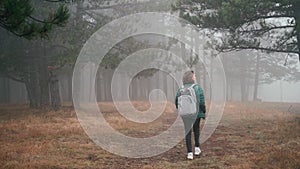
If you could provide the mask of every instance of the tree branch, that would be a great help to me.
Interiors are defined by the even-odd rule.
[[[278,41],[279,44],[277,44],[278,47],[282,46],[283,44],[285,44],[288,40],[290,40],[292,37],[296,36],[296,34],[294,33],[294,31],[293,32],[291,32],[291,34],[288,37],[285,38],[281,38],[280,41]],[[280,41],[282,41],[280,42]],[[287,45],[288,45],[288,44]]]
[[[51,2],[65,2],[74,1],[72,0],[68,0],[70,1],[66,0],[46,0],[44,1]]]
[[[277,26],[263,29],[259,29],[247,30],[238,30],[238,33],[248,33],[257,32],[261,32],[265,33],[271,30],[278,29],[294,28],[295,28],[295,25],[286,25],[284,26]]]
[[[10,29],[8,28],[10,27],[8,27],[4,24],[0,22],[0,26],[4,28],[9,32],[13,34],[18,37],[25,37],[31,35],[33,32],[34,34],[34,31],[26,32],[28,33],[19,34],[18,31],[17,31]]]
[[[280,15],[276,15],[264,16],[260,16],[259,19],[262,19],[260,18],[264,19],[277,18],[292,18],[295,16],[291,15],[284,14]]]
[[[255,16],[252,18],[245,18],[244,22],[245,20],[245,23],[244,24],[253,22],[261,19],[265,19],[278,18],[292,18],[295,16],[289,15],[284,14],[282,15],[277,15],[265,16],[261,15],[263,16]]]
[[[44,23],[44,24],[47,23],[52,23],[50,22],[42,21],[42,20],[35,18],[31,16],[28,16],[29,18],[37,22]]]
[[[294,50],[287,50],[281,49],[267,48],[263,47],[247,46],[232,46],[232,48],[221,48],[220,51],[223,52],[227,52],[236,50],[249,49],[259,50],[268,52],[272,52],[287,53],[292,53],[299,54],[299,52]]]
[[[19,79],[9,74],[0,74],[0,76],[8,78],[21,83],[25,83],[25,82],[23,79]]]

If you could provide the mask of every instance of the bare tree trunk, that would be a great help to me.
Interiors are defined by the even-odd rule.
[[[32,44],[32,52],[30,57],[28,54],[28,63],[26,63],[31,65],[32,66],[28,66],[27,72],[28,71],[24,77],[25,85],[27,90],[28,96],[30,103],[30,107],[33,108],[43,108],[49,105],[49,77],[48,72],[46,55],[45,50],[40,42],[37,42]]]
[[[34,61],[32,62],[33,66],[29,71],[28,79],[27,79],[25,84],[27,89],[28,94],[30,102],[30,107],[33,108],[39,108],[40,106],[40,87],[39,82],[36,62]]]
[[[258,89],[259,75],[259,71],[260,65],[259,67],[260,59],[260,54],[257,54],[256,61],[256,66],[255,75],[254,84],[254,88],[253,101],[257,100],[258,98],[257,99]]]
[[[105,69],[104,72],[104,87],[105,97],[104,95],[105,101],[108,101],[109,93],[108,89],[109,91],[109,81],[108,83],[109,79],[109,76],[108,69]]]
[[[6,78],[1,78],[1,82],[3,86],[2,85],[3,89],[1,92],[0,98],[0,102],[9,103],[10,101],[10,87],[9,83],[10,79]]]
[[[226,96],[226,101],[227,101],[231,100],[229,98],[230,89],[229,82],[227,81],[229,81],[227,77],[226,84],[226,91],[227,89]]]
[[[235,98],[233,97],[234,85],[232,79],[229,84],[230,86],[230,101],[231,101]]]
[[[50,91],[51,95],[50,93],[51,99],[51,107],[56,111],[60,109],[61,107],[61,101],[59,91],[59,85],[57,75],[55,75],[51,73],[50,82]]]
[[[26,91],[27,89],[27,94],[29,102],[29,104],[30,108],[34,108],[35,107],[34,104],[33,95],[33,91],[31,91],[30,84],[27,80],[25,83]]]
[[[206,94],[207,92],[207,75],[205,69],[203,72],[203,89],[205,92]]]
[[[71,101],[73,106],[72,92],[72,73],[70,76],[69,74],[67,75],[68,79],[68,85],[67,83],[68,87],[67,90],[68,88],[68,101]]]
[[[246,96],[246,86],[245,77],[241,77],[241,101],[243,102],[247,101]]]
[[[34,71],[30,73],[30,75],[29,79],[26,80],[25,85],[27,90],[28,96],[30,103],[30,107],[33,108],[43,108],[49,105],[49,92],[48,79],[45,79],[42,74],[39,74],[39,72]]]
[[[229,101],[229,89],[230,91],[229,84],[229,78],[227,75],[226,82],[226,91],[227,89],[226,96],[226,101]],[[229,72],[228,71],[228,66],[226,58],[222,57],[222,59],[221,57],[224,68],[225,73]]]
[[[213,68],[214,64],[213,66],[214,58],[211,54],[209,55],[211,60],[210,71],[211,74],[210,75],[211,84],[215,83],[213,82],[214,80],[213,76],[214,76],[213,72]],[[212,100],[212,87],[210,84],[209,89],[210,93],[209,97],[210,95],[210,100]]]
[[[163,78],[164,76],[163,81],[164,85],[163,83],[163,89],[167,99],[168,97],[168,75],[165,73],[163,73]]]
[[[40,97],[40,108],[43,108],[49,106],[49,76],[47,68],[47,65],[45,63],[41,63],[39,67],[38,77],[40,92],[39,91]]]
[[[246,56],[240,56],[240,77],[241,93],[241,101],[243,102],[247,101],[246,83],[246,76],[245,78],[246,71],[245,67],[246,67],[245,59],[244,57]]]

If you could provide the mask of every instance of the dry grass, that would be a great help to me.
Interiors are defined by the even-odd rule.
[[[120,132],[129,136],[136,137],[143,137],[141,138],[150,137],[156,135],[163,131],[167,130],[176,119],[177,117],[177,113],[173,111],[175,110],[175,106],[169,102],[166,105],[165,110],[160,116],[160,117],[149,123],[139,123],[133,122],[127,119],[118,113],[116,109],[113,104],[114,103],[108,102],[104,102],[106,103],[100,103],[99,106],[101,111],[104,115],[105,118],[111,126]],[[132,102],[133,106],[138,110],[142,112],[148,111],[147,110],[151,107],[150,103],[146,102],[138,102],[134,101],[136,102]],[[125,107],[129,104],[127,103],[122,107]],[[153,107],[157,107],[159,106],[155,106]]]
[[[142,159],[131,159],[117,156],[107,152],[94,144],[87,136],[81,127],[76,117],[75,111],[71,108],[66,107],[57,112],[49,111],[42,111],[29,109],[26,105],[0,105],[0,168],[141,168],[145,169],[162,168],[231,168],[235,169],[244,168],[291,168],[296,169],[300,168],[300,104],[266,103],[227,103],[221,123],[211,138],[201,146],[203,151],[202,156],[198,157],[191,161],[185,159],[186,154],[184,140],[179,144],[164,154],[154,157]],[[147,137],[158,133],[167,129],[176,117],[175,109],[173,104],[169,103],[161,117],[148,124],[141,124],[132,122],[119,115],[112,103],[100,103],[99,106],[108,122],[116,129],[125,134],[137,137]],[[149,103],[139,102],[133,102],[134,106],[141,111],[145,111],[150,107]]]

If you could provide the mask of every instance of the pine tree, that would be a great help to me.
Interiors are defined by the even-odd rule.
[[[188,20],[199,27],[226,32],[226,37],[219,49],[223,51],[235,49],[253,49],[271,52],[279,52],[293,54],[298,54],[300,60],[300,0],[177,0],[172,9],[180,11],[180,17]]]
[[[48,38],[48,33],[52,30],[54,25],[61,26],[65,24],[69,17],[69,12],[67,7],[63,4],[60,5],[55,12],[47,14],[49,15],[43,19],[40,19],[33,15],[36,11],[31,0],[0,0],[0,26],[19,37],[24,37],[28,39],[35,37]],[[51,3],[56,2],[62,2],[65,0],[45,0],[45,2]]]

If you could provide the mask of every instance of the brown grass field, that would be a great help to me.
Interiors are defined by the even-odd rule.
[[[160,155],[151,158],[133,159],[122,157],[109,153],[93,143],[85,133],[81,127],[76,117],[76,114],[73,108],[66,106],[58,112],[42,110],[37,110],[29,109],[27,105],[0,105],[0,168],[8,169],[13,168],[19,169],[26,168],[110,168],[153,169],[176,168],[180,169],[185,168],[214,168],[218,169],[227,168],[238,169],[257,168],[300,169],[300,104],[292,103],[236,103],[230,102],[226,104],[222,120],[215,132],[210,139],[201,145],[202,155],[190,161],[186,160],[186,148],[183,140],[176,146],[170,150]],[[107,121],[116,129],[123,133],[136,137],[147,137],[167,129],[177,115],[174,111],[175,107],[170,102],[161,117],[153,122],[143,125],[131,122],[121,117],[111,103],[100,103],[100,107]],[[149,104],[141,102],[134,102],[135,107],[140,110],[145,110],[149,108]]]

